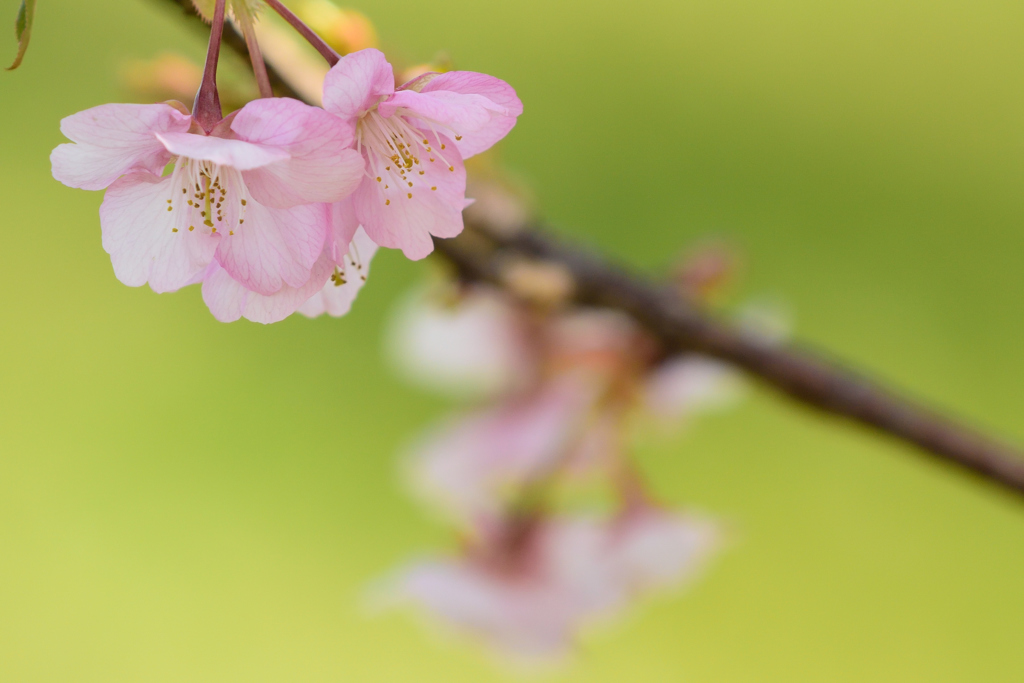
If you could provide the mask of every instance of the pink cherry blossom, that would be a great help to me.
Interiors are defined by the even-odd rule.
[[[332,205],[332,234],[325,246],[324,256],[332,266],[331,273],[322,285],[297,311],[308,317],[315,317],[325,314],[335,317],[346,315],[369,275],[370,263],[378,247],[355,220],[351,199]]]
[[[463,556],[417,562],[400,575],[395,589],[399,598],[424,607],[428,613],[456,630],[478,638],[502,652],[522,657],[547,658],[565,655],[582,629],[623,609],[653,590],[675,587],[694,574],[713,547],[714,528],[709,522],[648,507],[610,519],[583,516],[542,518],[520,528],[498,525],[485,525],[480,536]]]
[[[341,316],[347,313],[369,274],[369,262],[377,248],[351,219],[352,213],[350,199],[332,204],[314,205],[326,213],[329,232],[319,257],[313,266],[309,279],[299,287],[287,285],[274,294],[265,295],[249,290],[232,278],[215,260],[202,275],[204,300],[216,318],[224,322],[230,322],[242,317],[265,324],[279,321],[297,311],[312,318],[327,312],[333,316]]]
[[[147,283],[157,292],[173,291],[208,274],[215,290],[229,279],[248,292],[267,297],[303,289],[311,279],[330,231],[328,212],[319,202],[338,202],[353,191],[362,175],[362,160],[352,148],[353,126],[317,109],[289,99],[257,99],[216,126],[209,135],[185,113],[169,104],[142,105],[110,104],[84,111],[62,120],[62,131],[74,142],[56,147],[51,157],[54,177],[72,187],[107,190],[100,212],[104,249],[110,254],[116,277],[131,287]],[[172,160],[175,166],[169,175],[160,175]]]
[[[480,398],[517,393],[532,384],[536,374],[536,360],[521,313],[506,295],[490,287],[475,286],[459,292],[457,302],[450,303],[426,290],[417,291],[398,308],[387,331],[390,356],[403,374],[422,387],[459,398]]]
[[[466,520],[482,512],[494,512],[505,503],[502,493],[549,474],[563,465],[570,464],[588,427],[587,420],[601,387],[586,376],[570,375],[559,377],[535,391],[459,417],[440,427],[416,449],[410,462],[412,485],[423,498],[447,510],[459,519]]]
[[[477,545],[461,557],[440,558],[415,563],[399,576],[394,589],[399,599],[423,607],[428,615],[457,632],[476,637],[500,652],[522,658],[551,658],[566,654],[580,629],[622,602],[625,596],[607,566],[595,561],[603,557],[604,535],[601,525],[588,518],[559,518],[540,521],[512,548],[501,529],[487,529]]]
[[[575,308],[552,319],[546,330],[547,346],[551,355],[560,359],[560,363],[588,369],[592,373],[602,374],[621,372],[627,365],[635,365],[649,353],[650,343],[633,320],[621,313],[607,309],[589,308]]]
[[[684,418],[703,412],[711,412],[730,407],[739,399],[743,391],[743,380],[735,370],[721,361],[695,354],[686,354],[669,359],[657,368],[646,378],[644,390],[645,405],[654,416],[668,423],[675,423]]]
[[[356,127],[356,147],[366,160],[366,175],[353,197],[357,219],[376,244],[402,250],[408,258],[421,259],[433,250],[431,236],[452,237],[462,232],[466,181],[463,160],[487,149],[510,132],[523,108],[513,89],[502,80],[483,74],[459,71],[442,74],[425,74],[396,90],[393,69],[379,50],[367,49],[344,56],[329,72],[324,83],[324,108]]]
[[[678,587],[694,576],[717,547],[718,533],[715,523],[708,519],[663,509],[649,505],[641,505],[624,513],[621,517],[606,528],[607,542],[605,549],[607,560],[625,589],[638,596],[651,591]]]

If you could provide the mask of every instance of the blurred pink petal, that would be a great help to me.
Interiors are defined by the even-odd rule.
[[[599,620],[604,620],[652,590],[674,586],[693,573],[710,550],[714,535],[710,523],[693,521],[681,515],[647,509],[621,518],[605,520],[592,517],[560,517],[539,520],[527,539],[518,545],[513,556],[503,556],[502,536],[483,537],[480,545],[462,557],[418,562],[399,575],[394,587],[398,598],[421,606],[429,615],[460,632],[478,638],[502,652],[528,658],[549,658],[567,655],[581,630]]]
[[[629,512],[628,514],[608,531],[609,540],[608,553],[624,585],[634,592],[642,592],[679,586],[700,569],[704,561],[716,548],[717,534],[714,524],[707,520],[650,507]]]
[[[616,311],[594,308],[576,308],[552,320],[546,330],[551,351],[578,364],[600,367],[611,365],[616,366],[625,358],[631,359],[644,350],[639,341],[640,332],[635,322],[627,316]]]
[[[422,495],[466,520],[482,511],[496,511],[504,502],[501,494],[566,463],[596,397],[598,388],[589,378],[571,375],[559,378],[536,392],[459,418],[442,427],[415,451],[411,466],[413,484]]]
[[[429,561],[413,565],[398,580],[396,590],[401,598],[419,605],[430,615],[459,632],[479,638],[492,647],[511,655],[529,658],[553,658],[563,656],[569,652],[580,629],[619,604],[625,597],[607,567],[595,561],[602,557],[604,535],[600,526],[587,519],[549,521],[539,527],[516,565],[509,567],[495,566],[477,557]]]
[[[457,303],[447,306],[431,300],[425,292],[419,292],[401,306],[394,316],[388,335],[391,356],[403,374],[425,388],[459,397],[480,397],[515,391],[527,385],[535,372],[533,350],[528,344],[524,325],[515,306],[503,295],[489,288],[475,287],[460,297]]]
[[[739,399],[743,391],[742,378],[734,368],[717,360],[700,355],[690,354],[669,359],[653,371],[646,381],[645,398],[647,408],[658,418],[673,421],[701,412],[717,410],[729,407]]]

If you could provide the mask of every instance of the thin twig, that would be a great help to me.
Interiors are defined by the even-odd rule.
[[[233,24],[229,23],[224,27],[223,38],[224,45],[230,48],[236,54],[244,59],[249,59],[249,54],[246,39]],[[268,77],[275,94],[296,99],[303,99],[290,84],[285,81],[280,74],[269,64],[265,64]],[[166,4],[174,5],[181,9],[187,21],[197,29],[208,30],[206,22],[196,11],[190,0],[166,0]]]
[[[833,415],[844,417],[916,446],[941,461],[958,466],[1019,493],[1024,493],[1024,454],[884,388],[876,382],[806,349],[773,345],[697,310],[672,291],[611,265],[597,255],[549,238],[543,230],[525,229],[504,237],[485,226],[470,226],[466,238],[434,239],[435,249],[453,263],[463,278],[489,282],[503,287],[505,281],[500,265],[513,255],[561,264],[574,279],[574,303],[617,309],[631,316],[658,338],[668,351],[702,353],[735,365],[774,388],[804,404]],[[269,64],[269,76],[281,94],[302,99]],[[246,43],[236,31],[228,31],[224,41],[239,54],[246,54]],[[194,16],[189,0],[168,0],[181,5]]]
[[[330,66],[334,66],[340,60],[340,55],[298,17],[278,0],[263,0],[287,22],[323,56]]]
[[[247,47],[254,75],[261,98],[268,98],[273,97],[273,89],[271,85],[265,61],[256,36],[253,18],[247,14],[242,14],[238,19]]]

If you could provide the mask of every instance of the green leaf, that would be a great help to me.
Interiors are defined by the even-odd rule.
[[[16,57],[12,65],[7,70],[14,70],[21,64],[29,43],[34,16],[36,0],[22,0],[17,17],[15,26],[16,36],[19,44]]]

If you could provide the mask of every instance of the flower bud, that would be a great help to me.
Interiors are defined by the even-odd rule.
[[[151,60],[132,60],[124,64],[119,71],[119,82],[133,101],[153,103],[171,100],[191,102],[202,80],[202,67],[181,55],[173,53],[165,53]],[[227,112],[239,109],[258,96],[247,78],[243,78],[231,68],[221,70],[219,86],[221,102]]]
[[[726,294],[729,286],[733,283],[741,269],[741,259],[735,250],[725,243],[716,240],[699,245],[687,254],[674,269],[672,280],[680,294],[691,301],[705,305],[716,303]]]
[[[328,0],[306,0],[297,6],[295,13],[329,45],[343,55],[367,48],[377,47],[378,41],[375,28],[369,18],[356,10],[339,8]]]
[[[202,68],[185,57],[174,53],[165,53],[151,60],[132,60],[121,67],[119,75],[122,86],[132,94],[133,98],[149,102],[172,100],[188,101],[192,99],[202,80]]]
[[[514,257],[502,265],[501,274],[503,284],[518,297],[535,305],[548,309],[558,308],[566,304],[572,296],[575,289],[575,285],[572,275],[564,265],[553,262],[537,261]]]
[[[471,171],[467,186],[467,195],[476,200],[464,210],[465,221],[489,234],[508,236],[515,234],[527,226],[534,217],[533,200],[527,188],[493,168],[493,149],[473,157],[467,163],[467,171]]]

